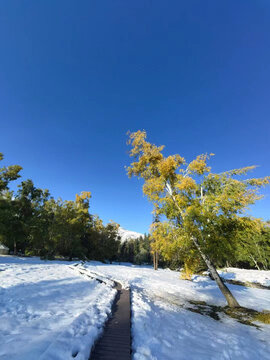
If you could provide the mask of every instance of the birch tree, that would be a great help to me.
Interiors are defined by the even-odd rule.
[[[249,205],[262,197],[258,193],[261,186],[269,184],[270,177],[251,179],[243,179],[241,178],[256,167],[252,166],[224,172],[219,174],[212,172],[208,162],[213,154],[205,154],[199,155],[192,161],[188,163],[184,158],[178,154],[167,156],[163,154],[164,146],[157,146],[147,141],[145,131],[138,131],[129,134],[128,144],[132,147],[129,154],[133,161],[127,169],[129,177],[135,176],[144,179],[143,192],[153,204],[157,216],[164,216],[167,220],[167,224],[162,225],[166,235],[160,245],[161,252],[166,255],[175,248],[182,248],[192,254],[191,259],[200,256],[226,299],[229,307],[239,307],[238,302],[218,274],[214,260],[221,256],[224,251],[229,251],[234,246],[232,233],[236,230],[239,219]]]

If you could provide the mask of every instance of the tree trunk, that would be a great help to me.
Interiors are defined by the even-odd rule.
[[[264,270],[267,270],[267,268],[265,260],[265,254],[262,254],[262,253],[259,246],[257,242],[256,241],[256,246],[258,254],[259,254],[260,260],[261,263]]]
[[[240,307],[240,306],[228,288],[220,277],[214,265],[211,261],[209,257],[203,252],[196,238],[192,236],[192,240],[194,244],[198,250],[208,269],[213,278],[216,282],[219,287],[219,288],[225,297],[229,306],[230,307],[234,308],[235,307]],[[166,184],[167,188],[167,191],[171,197],[179,212],[182,215],[181,209],[177,203],[176,199],[173,195],[171,187],[169,183]],[[181,222],[177,218],[179,226],[181,226]],[[201,195],[203,195],[202,190],[201,188]]]
[[[17,245],[15,239],[14,242],[14,255],[17,255]]]
[[[153,256],[153,260],[154,270],[158,270],[158,252],[156,251],[154,251]]]
[[[192,240],[194,244],[198,250],[208,269],[211,275],[216,282],[219,288],[226,299],[229,307],[233,308],[236,307],[240,307],[239,303],[237,301],[231,292],[225,284],[219,275],[214,265],[207,255],[203,252],[196,238],[192,236]]]
[[[259,270],[261,270],[257,262],[253,256],[251,254],[250,256],[254,263],[256,268]]]

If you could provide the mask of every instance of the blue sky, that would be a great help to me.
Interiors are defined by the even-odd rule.
[[[99,214],[106,223],[111,218],[130,230],[146,232],[151,222],[151,206],[142,195],[141,182],[136,179],[129,180],[123,167],[129,164],[126,142],[126,132],[145,128],[151,142],[166,145],[166,154],[179,153],[188,160],[201,153],[212,152],[216,154],[211,163],[213,170],[220,171],[252,164],[259,165],[253,176],[270,175],[269,148],[270,122],[270,4],[269,0],[185,1],[110,0],[80,1],[59,1],[13,0],[0,2],[0,150],[5,156],[5,164],[17,163],[23,166],[23,179],[32,178],[36,186],[50,189],[53,196],[71,200],[82,190],[92,191],[91,212]],[[265,198],[252,208],[252,215],[269,219],[270,192],[267,188]]]

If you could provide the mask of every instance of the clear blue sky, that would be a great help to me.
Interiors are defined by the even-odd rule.
[[[5,165],[15,163],[23,166],[23,179],[32,178],[36,186],[50,189],[53,196],[72,200],[76,194],[86,189],[92,192],[91,212],[99,214],[106,222],[111,218],[127,229],[143,232],[147,231],[151,220],[151,206],[142,195],[141,184],[137,179],[129,180],[123,168],[129,163],[126,142],[126,130],[146,129],[149,139],[157,144],[165,144],[167,153],[179,153],[189,160],[202,152],[212,152],[216,154],[212,162],[213,170],[220,171],[252,164],[261,165],[252,175],[261,176],[270,174],[269,148],[270,128],[270,0],[180,1],[114,0],[61,1],[11,0],[0,2],[0,151],[5,154]],[[266,195],[251,211],[254,216],[270,218],[270,189]]]

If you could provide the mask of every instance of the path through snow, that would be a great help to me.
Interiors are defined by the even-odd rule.
[[[117,291],[110,287],[76,273],[67,266],[71,263],[57,262],[45,262],[37,259],[23,258],[0,257],[0,268],[5,271],[0,272],[0,360],[62,360],[74,359],[73,355],[77,354],[76,360],[87,360],[93,343],[98,336],[111,309],[111,304]]]
[[[86,265],[89,269],[119,280],[125,281],[130,285],[132,292],[132,327],[134,360],[234,360],[238,359],[255,360],[270,360],[270,327],[262,324],[262,330],[258,330],[254,327],[244,325],[224,315],[220,321],[183,309],[181,305],[185,304],[189,300],[198,300],[217,305],[225,306],[225,302],[215,283],[206,277],[198,276],[192,282],[179,279],[179,273],[168,270],[161,270],[155,271],[149,267],[141,267],[128,264],[118,265],[106,265],[95,262],[91,262]],[[228,285],[243,306],[259,309],[270,309],[270,301],[269,290],[247,289],[240,286]]]
[[[69,268],[70,263],[58,262],[44,262],[34,258],[30,259],[16,258],[1,256],[0,261],[0,289],[0,360],[68,360],[77,354],[76,360],[87,360],[90,349],[98,335],[110,311],[115,292],[110,286],[99,283]],[[190,300],[197,300],[216,305],[225,306],[225,301],[214,281],[202,276],[195,276],[192,282],[179,279],[179,273],[168,270],[154,271],[151,267],[135,266],[128,264],[116,265],[107,265],[96,262],[89,262],[83,266],[91,271],[119,281],[125,286],[130,286],[132,291],[132,316],[133,356],[134,360],[255,360],[270,360],[270,326],[261,325],[261,330],[242,324],[222,314],[222,321],[217,321],[209,317],[188,311],[183,306]],[[270,310],[270,290],[248,288],[229,284],[229,288],[235,295],[241,305],[259,310]],[[243,280],[250,275],[243,270],[240,275]],[[269,276],[269,272],[259,275],[261,281]]]

